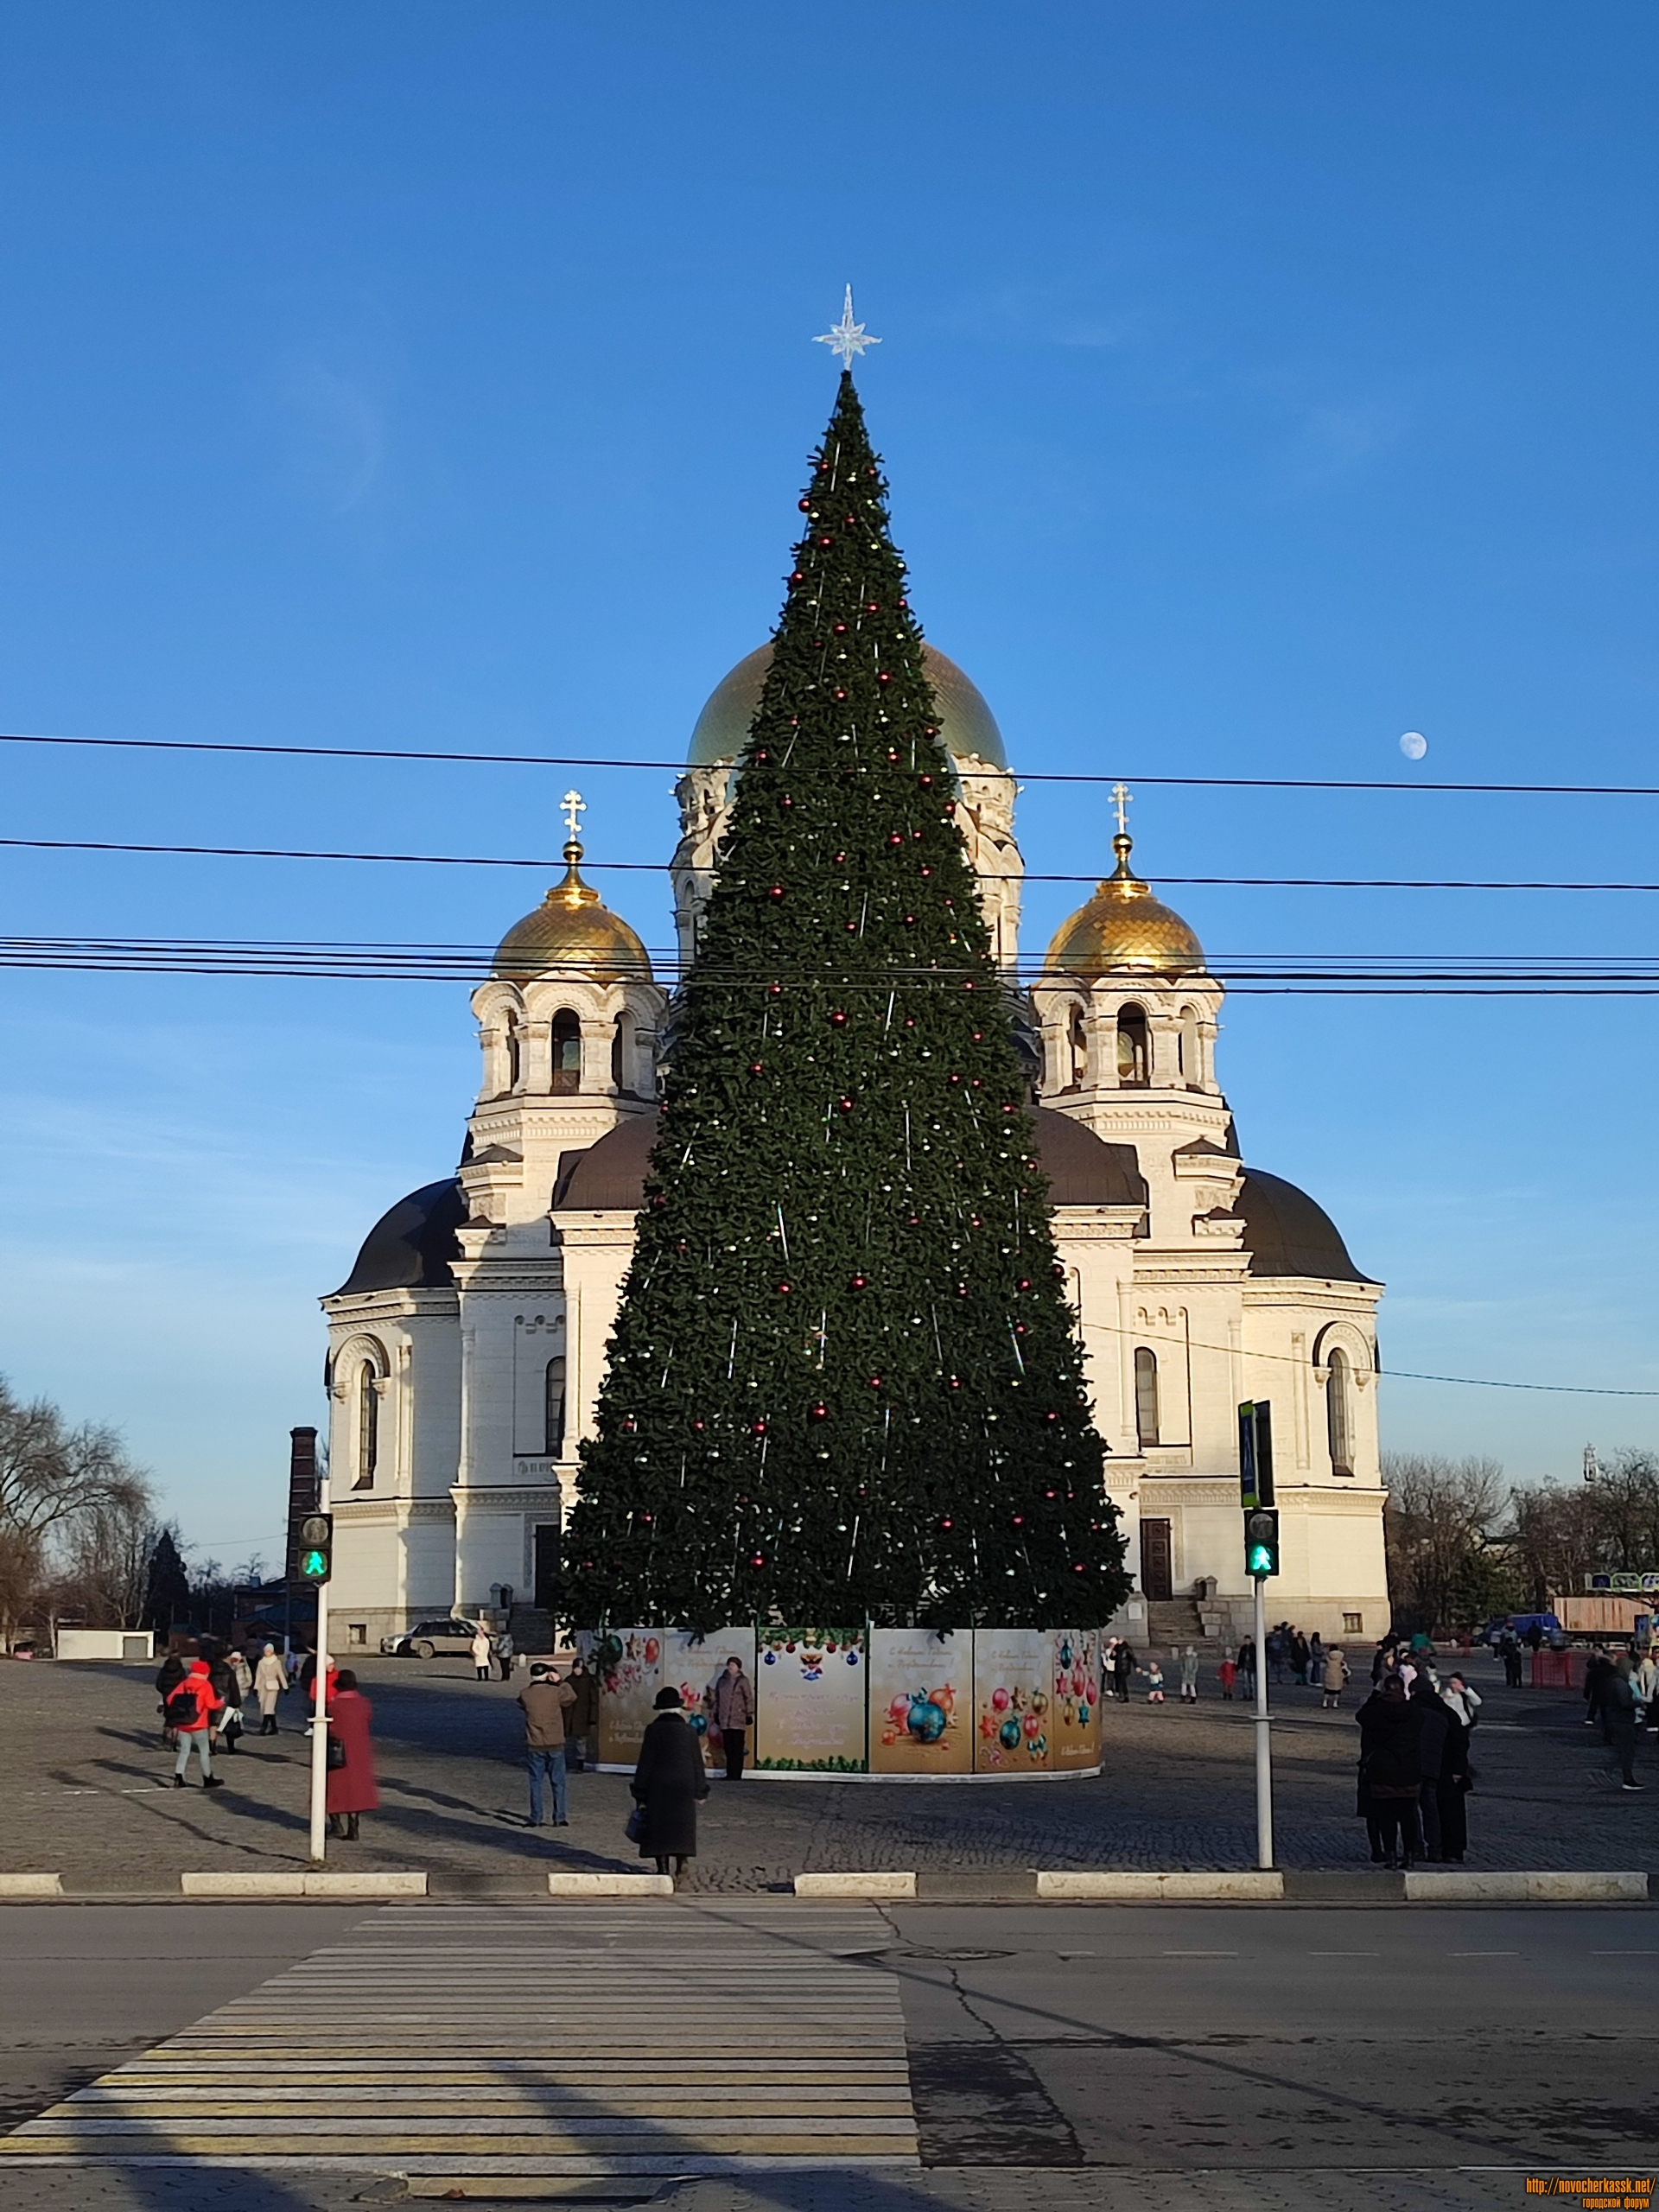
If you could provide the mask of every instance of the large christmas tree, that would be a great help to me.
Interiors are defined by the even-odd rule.
[[[714,1625],[753,1618],[898,1624],[1098,1624],[1128,1588],[1051,1229],[1023,1072],[955,810],[954,780],[859,399],[847,373],[801,509],[806,517],[699,947],[675,1009],[660,1130],[567,1542],[569,1611],[579,1624]]]

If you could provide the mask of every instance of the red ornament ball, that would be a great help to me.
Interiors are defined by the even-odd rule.
[[[774,884],[769,887],[768,897],[772,903],[780,903],[785,895],[784,887],[779,884]]]
[[[787,1281],[781,1281],[776,1286],[776,1294],[782,1296],[791,1294],[792,1291],[792,1284]]]
[[[758,1060],[750,1064],[748,1071],[753,1076],[757,1076],[764,1071],[764,1063]]]
[[[837,1100],[838,1109],[844,1114],[851,1114],[855,1109],[855,1100],[850,1096],[842,1096]]]
[[[829,1017],[832,1027],[844,1027],[848,1025],[849,1017],[844,1009],[834,1009]]]
[[[816,1422],[820,1422],[829,1419],[829,1407],[823,1402],[817,1402],[809,1409],[809,1419]]]
[[[849,1287],[855,1291],[860,1291],[868,1287],[868,1277],[861,1274],[855,1274],[849,1278]]]

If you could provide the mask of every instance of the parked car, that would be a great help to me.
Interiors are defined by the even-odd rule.
[[[442,1654],[469,1654],[474,1638],[479,1632],[479,1624],[456,1616],[423,1620],[403,1634],[382,1637],[381,1652],[396,1656],[415,1656],[427,1660]]]

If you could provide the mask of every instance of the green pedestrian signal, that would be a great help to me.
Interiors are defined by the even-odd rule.
[[[334,1525],[332,1515],[315,1514],[305,1516],[299,1524],[296,1559],[296,1571],[301,1580],[315,1586],[327,1582],[331,1578]]]
[[[1247,1574],[1258,1580],[1280,1574],[1279,1516],[1276,1510],[1258,1510],[1245,1515],[1245,1546]]]

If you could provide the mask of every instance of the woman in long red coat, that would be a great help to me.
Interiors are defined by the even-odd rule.
[[[359,1814],[378,1808],[371,1737],[372,1706],[358,1689],[355,1672],[344,1669],[339,1673],[327,1711],[327,1728],[331,1744],[338,1743],[344,1748],[344,1765],[329,1764],[327,1774],[326,1804],[330,1833],[346,1840],[358,1840]]]

